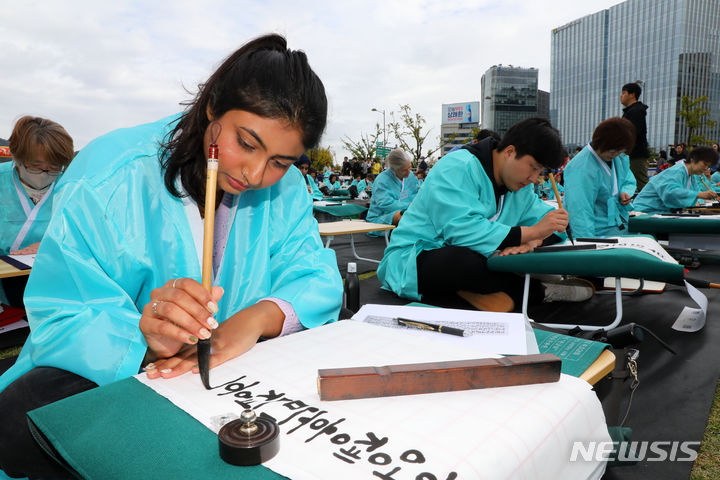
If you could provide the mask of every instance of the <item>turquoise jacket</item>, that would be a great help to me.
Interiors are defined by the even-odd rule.
[[[532,226],[553,208],[535,196],[532,185],[504,195],[500,207],[496,202],[492,183],[477,158],[467,150],[460,149],[444,156],[429,173],[417,196],[405,213],[397,228],[392,233],[391,240],[377,271],[378,277],[384,287],[405,298],[420,300],[418,291],[416,258],[422,251],[437,249],[447,245],[468,247],[487,257],[493,253],[507,236],[512,226]]]
[[[309,184],[312,190],[311,196],[312,200],[323,200],[323,195],[318,186],[310,174],[306,174],[307,183],[305,183],[306,188]]]
[[[694,179],[695,175],[690,176],[685,163],[678,163],[672,167],[666,169],[651,177],[649,181],[633,202],[635,210],[648,213],[665,213],[675,208],[682,208],[693,206],[697,200],[697,196],[705,187],[698,188],[698,183],[702,185],[699,180]]]
[[[373,192],[369,208],[366,217],[367,222],[386,224],[391,224],[393,216],[398,210],[406,210],[410,204],[418,193],[418,183],[417,179],[412,172],[402,181],[396,176],[392,170],[388,169],[377,175],[373,185]]]
[[[711,177],[711,182],[713,183],[713,187],[715,187],[715,184],[720,183],[720,171],[717,171],[713,173]]]
[[[545,197],[549,200],[555,200],[554,188],[553,190],[551,180],[547,179],[541,184],[535,185],[534,189],[536,194],[541,198]],[[561,184],[557,184],[558,192],[563,195],[564,189]]]
[[[627,232],[626,227],[630,211],[632,211],[632,202],[627,205],[621,205],[619,198],[620,193],[624,192],[631,196],[636,192],[636,180],[629,167],[629,157],[624,153],[612,159],[612,169],[594,153],[588,144],[564,168],[564,208],[568,211],[570,226],[575,237],[617,236]]]
[[[42,239],[51,217],[52,208],[56,193],[56,185],[51,186],[49,191],[39,204],[35,206],[20,182],[14,162],[10,161],[0,164],[0,255],[6,255],[10,252],[24,225],[29,223],[29,227],[22,240],[14,249],[21,249],[38,242]],[[7,299],[0,283],[0,303],[7,303]],[[35,220],[30,222],[28,218],[36,208]]]
[[[91,142],[79,153],[57,186],[57,199],[54,214],[38,252],[37,259],[26,290],[25,299],[31,332],[15,364],[0,379],[0,389],[36,366],[52,366],[72,372],[102,385],[137,374],[148,346],[138,326],[142,310],[150,300],[150,292],[173,278],[188,277],[201,281],[201,242],[196,246],[186,212],[198,208],[189,196],[182,199],[172,196],[165,187],[157,147],[166,138],[174,118],[167,118],[155,123],[114,131]],[[342,284],[333,250],[323,248],[312,212],[312,203],[298,169],[291,168],[275,185],[265,189],[247,191],[233,198],[226,248],[213,284],[225,288],[216,317],[219,322],[264,298],[273,297],[290,302],[303,326],[310,328],[337,320],[342,298]]]

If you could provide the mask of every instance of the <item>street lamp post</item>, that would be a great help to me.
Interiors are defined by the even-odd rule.
[[[372,108],[371,111],[382,113],[383,117],[383,147],[386,147],[386,135],[385,116],[385,110],[379,110],[375,108]]]

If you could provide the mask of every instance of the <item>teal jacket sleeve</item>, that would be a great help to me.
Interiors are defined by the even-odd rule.
[[[623,159],[623,163],[628,166],[626,172],[625,170],[625,175],[621,185],[619,187],[619,191],[627,194],[632,197],[635,193],[637,188],[637,182],[635,176],[629,168],[629,158],[626,154],[622,156],[628,158]]]
[[[444,244],[469,247],[485,256],[490,256],[509,233],[511,226],[498,222],[489,220],[488,213],[495,210],[494,192],[480,192],[481,201],[471,201],[471,191],[476,193],[485,185],[492,191],[491,183],[479,184],[477,178],[467,174],[467,170],[460,168],[442,168],[435,166],[434,184],[423,193],[430,196],[425,204],[428,208],[428,215]]]
[[[311,196],[313,200],[322,200],[323,196],[321,191],[320,191],[318,186],[309,174],[308,173],[307,178],[310,186],[312,190]]]
[[[720,183],[720,171],[717,171],[713,173],[711,177],[711,181],[713,184],[713,188],[720,188],[720,186],[716,185],[716,184]]]
[[[74,202],[56,212],[39,250],[26,292],[25,302],[31,321],[31,334],[27,341],[32,344],[32,354],[36,365],[50,365],[79,374],[101,385],[136,374],[148,346],[138,326],[141,314],[134,302],[142,285],[143,269],[133,254],[125,248],[125,236],[107,216],[102,202],[98,201],[92,189],[87,190],[81,182],[65,186],[74,188],[72,194]]]
[[[342,280],[338,271],[335,253],[332,249],[324,248],[320,238],[317,222],[312,215],[312,201],[299,191],[289,193],[286,207],[282,208],[283,216],[274,220],[271,234],[273,241],[270,251],[270,276],[272,280],[272,292],[270,296],[282,299],[290,303],[303,326],[309,328],[337,320],[342,301]]]
[[[366,218],[369,221],[374,223],[391,224],[394,213],[406,207],[406,205],[402,205],[399,199],[400,190],[389,175],[379,175],[375,181],[373,187],[373,193],[370,206]]]
[[[656,188],[656,192],[660,199],[663,205],[666,209],[679,208],[683,208],[691,206],[695,204],[699,190],[693,188],[689,189],[684,185],[673,175],[664,175],[660,179],[659,177]]]
[[[571,168],[572,163],[564,170],[564,177],[565,201],[564,206],[568,212],[570,226],[575,237],[596,237],[595,204],[597,200],[598,193],[598,189],[594,187],[595,181],[593,173],[598,170],[592,170],[584,171],[583,169]]]

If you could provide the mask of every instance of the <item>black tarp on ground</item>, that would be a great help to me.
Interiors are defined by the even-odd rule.
[[[684,288],[669,285],[663,294],[644,294],[637,296],[623,295],[623,324],[634,322],[649,328],[673,348],[677,355],[669,353],[647,334],[639,347],[638,369],[640,384],[634,396],[626,425],[633,430],[631,441],[664,441],[697,442],[693,447],[696,451],[703,435],[720,373],[720,319],[717,312],[720,304],[720,290],[702,289],[710,301],[705,329],[695,333],[678,332],[670,328],[684,306],[697,307]],[[572,323],[573,319],[589,324],[608,324],[615,318],[615,297],[611,290],[608,294],[596,295],[591,301],[575,304],[546,304],[530,309],[530,316],[539,322]],[[651,461],[647,460],[630,466],[609,468],[604,478],[608,480],[680,479],[689,478],[692,462]],[[376,275],[361,281],[361,303],[404,304],[408,302],[381,288]],[[364,235],[355,235],[356,246],[361,256],[380,258],[385,245],[383,239],[371,239]],[[332,245],[338,257],[338,264],[343,275],[348,261],[354,261],[346,236],[336,238]],[[690,273],[693,277],[720,282],[720,265],[704,265]],[[365,272],[375,269],[375,265],[357,260],[359,272]],[[623,397],[619,410],[623,416],[628,406],[629,391]],[[617,425],[619,420],[608,419],[608,425]],[[648,452],[647,457],[658,457]]]

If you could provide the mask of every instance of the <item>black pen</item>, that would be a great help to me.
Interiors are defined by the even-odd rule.
[[[432,331],[454,335],[459,336],[465,336],[465,331],[461,329],[429,323],[416,320],[401,318],[395,318],[396,321],[401,325]]]

